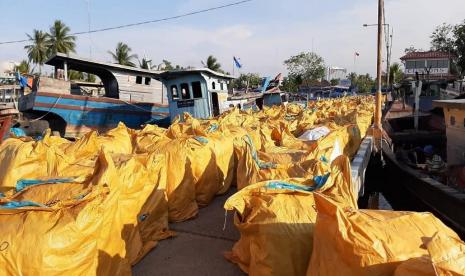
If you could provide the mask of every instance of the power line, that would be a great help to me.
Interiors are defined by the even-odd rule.
[[[131,27],[148,24],[154,23],[158,23],[160,22],[173,20],[185,17],[217,10],[226,8],[243,4],[248,2],[252,2],[254,0],[243,0],[241,1],[235,2],[223,5],[205,9],[199,10],[178,15],[164,18],[145,21],[117,26],[85,31],[72,33],[69,35],[78,35],[94,33],[107,31],[126,28]],[[25,39],[21,40],[8,41],[0,42],[0,45],[7,44],[21,43],[24,42],[31,41],[31,39]]]

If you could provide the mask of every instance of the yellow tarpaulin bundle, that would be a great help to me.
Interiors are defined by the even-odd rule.
[[[95,132],[90,132],[74,143],[64,139],[57,137],[50,136],[50,130],[41,141],[25,141],[20,138],[11,138],[4,142],[0,148],[0,188],[0,192],[10,190],[14,188],[18,180],[23,179],[46,179],[59,177],[62,178],[72,178],[78,180],[83,180],[91,175],[95,168],[95,161],[102,146],[105,146],[107,153],[128,154],[132,153],[132,131],[120,123],[117,128],[111,130],[104,135],[99,135]]]
[[[85,159],[76,160],[74,155],[68,155],[62,150],[71,144],[67,141],[63,139],[49,136],[49,133],[40,141],[24,141],[19,138],[11,138],[6,140],[0,148],[0,192],[5,192],[14,189],[18,181],[22,179],[46,179],[59,177],[74,178],[82,180],[94,172],[94,161]]]
[[[271,107],[257,112],[234,109],[216,118],[201,120],[185,114],[166,129],[148,125],[141,130],[130,130],[122,124],[102,135],[92,132],[74,142],[47,135],[40,141],[24,138],[10,138],[0,146],[0,192],[4,192],[3,204],[29,201],[42,207],[15,207],[0,217],[17,223],[12,227],[0,229],[0,239],[3,234],[16,244],[19,238],[13,235],[18,228],[25,232],[25,240],[36,242],[42,255],[33,256],[38,260],[27,268],[26,261],[13,246],[15,260],[6,256],[12,274],[66,274],[86,259],[86,264],[75,270],[77,274],[117,275],[130,273],[130,265],[136,263],[160,240],[173,235],[168,229],[168,220],[175,222],[190,219],[197,214],[199,205],[208,205],[215,195],[226,192],[231,185],[237,182],[239,189],[247,187],[233,197],[235,204],[248,197],[251,201],[242,211],[244,216],[240,225],[246,229],[248,219],[258,232],[240,240],[238,247],[247,255],[236,254],[244,268],[253,271],[283,271],[292,273],[306,270],[311,250],[311,228],[293,228],[293,222],[314,223],[313,193],[287,188],[268,189],[262,194],[263,187],[273,181],[289,183],[303,188],[317,185],[320,191],[345,206],[356,208],[356,201],[351,188],[349,158],[353,156],[372,119],[373,101],[372,97],[356,97],[349,99],[334,99],[310,103],[306,107],[294,104]],[[248,253],[246,244],[263,243],[263,248],[280,248],[284,246],[292,256],[305,256],[294,266],[285,269],[283,260],[275,260],[277,255],[267,258],[268,251],[254,249]],[[326,126],[330,133],[314,141],[306,141],[296,138],[301,133],[319,126]],[[62,251],[69,256],[65,261],[56,256],[57,252],[48,250],[47,239],[55,238],[64,241],[69,234],[70,244],[61,243]],[[285,231],[296,231],[301,243],[289,239]],[[262,255],[263,264],[246,258],[252,253]],[[266,222],[285,223],[276,233]],[[41,226],[37,228],[44,240],[33,234],[33,222]],[[277,241],[272,235],[283,237]],[[258,216],[247,216],[249,211]],[[300,213],[312,208],[310,212]],[[310,238],[304,241],[304,235]]]
[[[395,276],[408,275],[417,276],[458,276],[465,275],[465,243],[462,241],[453,237],[445,235],[444,233],[438,233],[430,240],[426,240],[425,242],[429,255],[411,259],[399,265],[395,272]]]
[[[317,175],[307,179],[301,178],[297,179],[277,180],[262,182],[246,187],[228,199],[224,206],[226,210],[236,210],[235,224],[241,234],[241,238],[234,246],[231,252],[225,254],[226,258],[239,265],[242,270],[251,275],[304,275],[307,270],[312,250],[314,225],[317,215],[312,190],[318,190],[327,193],[346,206],[356,208],[356,202],[352,194],[349,162],[346,157],[342,156],[333,162],[330,169],[326,175]]]
[[[325,165],[323,161],[319,160],[308,160],[295,163],[287,163],[281,164],[273,162],[265,162],[259,159],[259,156],[251,139],[248,135],[240,139],[235,141],[235,151],[238,158],[237,165],[237,187],[239,190],[249,185],[266,180],[291,178],[296,177],[305,177],[311,175],[315,175],[325,170]]]
[[[458,276],[465,275],[465,245],[462,241],[450,236],[437,232],[432,239],[425,240],[425,245],[428,251],[428,255],[408,260],[399,265],[396,270],[394,275],[397,276],[405,275],[420,276]]]
[[[402,212],[375,210],[357,210],[340,206],[329,198],[315,193],[315,199],[318,215],[314,231],[314,241],[313,252],[307,275],[345,275],[349,276],[378,275],[392,275],[401,263],[412,258],[418,258],[429,253],[424,245],[426,240],[431,239],[435,233],[440,232],[450,237],[459,238],[455,233],[438,219],[429,213]]]
[[[0,210],[0,269],[4,275],[96,275],[100,265],[109,265],[99,261],[100,252],[98,246],[101,231],[104,227],[104,220],[102,219],[105,209],[102,205],[106,198],[108,191],[102,190],[93,190],[81,199],[68,198],[51,207],[30,202],[24,201],[19,202],[15,201],[2,202]],[[20,208],[15,206],[25,206]]]
[[[465,275],[465,243],[456,237],[444,235],[446,234],[441,232],[435,235],[431,241],[427,243],[427,247],[430,258],[435,271],[438,276],[455,275],[453,276]]]
[[[37,258],[35,264],[25,268],[12,268],[13,274],[21,273],[39,275],[51,275],[42,267],[53,266],[56,274],[75,275],[73,270],[58,259],[52,256],[59,253],[52,250],[54,246],[40,239],[51,239],[46,235],[35,235],[33,224],[40,224],[38,228],[42,227],[41,221],[50,221],[54,224],[46,224],[47,230],[52,233],[55,246],[61,246],[59,251],[82,252],[68,257],[77,262],[84,261],[95,266],[83,266],[84,270],[76,269],[76,275],[130,275],[130,265],[141,258],[162,239],[172,236],[168,228],[168,207],[165,193],[166,181],[165,159],[163,155],[119,155],[112,158],[109,154],[101,153],[96,165],[100,169],[87,183],[66,183],[67,179],[53,179],[43,184],[37,180],[19,181],[24,185],[16,188],[19,192],[2,199],[0,205],[16,203],[31,203],[41,206],[28,209],[15,208],[13,212],[3,213],[0,219],[10,220],[20,233],[25,235],[11,237],[9,243],[30,243],[34,241],[45,246],[39,247],[41,256],[50,259]],[[68,206],[85,206],[79,202],[87,202],[90,197],[99,191],[106,191],[105,197],[98,202],[98,208],[71,209],[72,214],[68,215]],[[64,243],[60,244],[59,240],[66,241],[68,237],[81,240],[85,249],[80,249],[81,245]],[[0,235],[9,237],[13,232],[8,228],[0,228]],[[16,263],[12,255],[4,255],[6,262]],[[48,217],[52,212],[57,216],[65,213],[67,217],[59,217],[55,220]],[[24,216],[28,219],[36,216],[35,221],[22,222]],[[98,231],[92,226],[87,223],[97,224]],[[64,232],[62,228],[70,228]],[[90,235],[88,231],[96,232]],[[26,253],[24,257],[30,257]]]

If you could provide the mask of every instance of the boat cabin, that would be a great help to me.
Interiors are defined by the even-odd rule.
[[[234,106],[234,103],[228,100],[228,89],[230,82],[234,77],[213,71],[207,68],[194,69],[170,71],[161,73],[160,77],[167,91],[171,121],[178,115],[187,112],[197,118],[207,118],[217,116]]]
[[[34,135],[42,133],[44,129],[48,127],[66,137],[77,137],[92,130],[104,131],[115,127],[120,121],[132,128],[138,128],[145,124],[152,123],[163,125],[169,123],[168,103],[162,82],[158,79],[160,72],[115,64],[101,62],[59,53],[50,58],[45,64],[54,66],[54,78],[42,76],[34,79],[31,92],[22,94],[19,99],[19,109],[30,122],[40,123],[41,127],[34,133],[28,133],[28,135]],[[96,82],[83,81],[85,74],[91,74],[96,76]],[[81,80],[70,80],[71,70],[78,75]]]
[[[45,63],[55,67],[55,79],[69,82],[70,87],[69,89],[71,94],[85,94],[86,86],[90,91],[90,87],[103,88],[102,96],[119,99],[127,101],[163,103],[167,103],[166,93],[163,93],[163,86],[161,82],[157,80],[160,72],[128,66],[97,61],[61,53],[58,53]],[[96,75],[101,81],[101,83],[92,83],[80,81],[70,81],[68,76],[71,70]]]
[[[443,109],[446,126],[447,144],[447,160],[448,166],[452,166],[459,165],[465,166],[465,99],[459,99],[455,100],[441,100],[433,101],[433,107],[439,107]]]

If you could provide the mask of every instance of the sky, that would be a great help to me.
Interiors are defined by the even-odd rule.
[[[367,73],[374,75],[376,71],[376,27],[363,28],[364,23],[377,23],[377,0],[254,0],[241,5],[173,20],[88,35],[84,34],[77,37],[76,55],[108,62],[112,61],[108,51],[113,51],[118,41],[126,42],[139,57],[151,59],[153,64],[158,64],[164,59],[183,66],[202,67],[201,61],[211,54],[218,58],[224,70],[232,72],[234,56],[238,56],[243,64],[242,73],[249,72],[272,76],[281,72],[287,73],[283,61],[301,52],[313,51],[322,56],[327,66],[343,67],[361,74]],[[132,1],[114,0],[49,0],[45,1],[29,0],[0,0],[0,42],[23,39],[34,29],[47,30],[55,19],[63,20],[75,32],[89,30],[88,3],[90,8],[90,28],[95,29],[162,18],[230,3],[238,0],[137,0]],[[399,62],[405,48],[412,46],[429,50],[430,36],[436,26],[444,22],[455,24],[465,20],[465,0],[385,0],[386,20],[394,29],[392,56],[392,62]],[[25,43],[0,45],[0,67],[26,58]],[[354,62],[354,52],[360,53]]]

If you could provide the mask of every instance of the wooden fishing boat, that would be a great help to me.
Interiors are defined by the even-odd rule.
[[[431,144],[439,155],[446,157],[447,142],[446,133],[446,125],[444,119],[444,113],[439,109],[435,109],[428,113],[420,113],[418,130],[413,130],[414,118],[411,107],[401,108],[402,103],[396,102],[386,114],[383,123],[384,128],[391,139],[393,144],[383,143],[383,150],[384,163],[382,167],[374,168],[377,178],[376,189],[383,193],[386,198],[395,210],[428,211],[433,213],[462,236],[465,237],[465,213],[457,210],[465,210],[465,193],[455,188],[446,185],[447,176],[441,177],[421,169],[415,168],[396,157],[396,151],[406,145],[410,148],[421,147]]]

